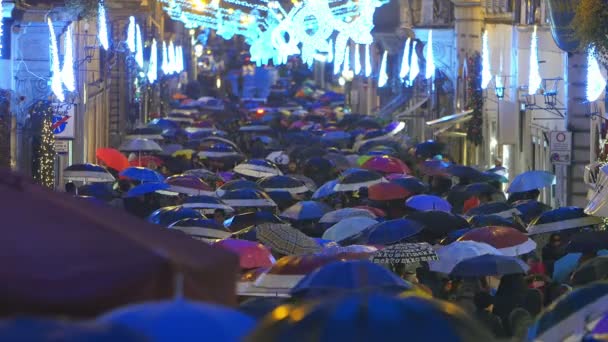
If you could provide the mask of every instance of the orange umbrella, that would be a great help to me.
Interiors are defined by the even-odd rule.
[[[96,158],[102,163],[106,166],[115,170],[119,172],[130,166],[129,162],[126,156],[125,156],[119,151],[115,149],[111,148],[98,148],[96,151]]]

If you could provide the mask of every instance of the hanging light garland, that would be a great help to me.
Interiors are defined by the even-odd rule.
[[[65,34],[64,42],[65,46],[63,65],[61,72],[61,80],[66,89],[70,92],[74,92],[76,88],[74,70],[74,66],[73,35],[71,25],[69,25]]]
[[[428,35],[428,39],[426,47],[426,60],[425,79],[429,79],[434,76],[436,67],[434,62],[433,43],[432,36],[433,32],[434,31],[430,30]]]
[[[595,56],[595,47],[588,48],[587,57],[587,80],[586,97],[587,101],[591,102],[597,100],[606,89],[607,82],[601,72],[599,64]]]
[[[0,57],[2,57],[3,43],[2,44],[3,40],[3,9],[2,0],[0,0],[0,15],[2,15],[0,18]]]
[[[183,49],[181,45],[176,47],[176,58],[175,56],[176,64],[176,73],[181,73],[183,70],[184,72],[184,62]]]
[[[98,38],[100,46],[105,50],[109,50],[109,36],[107,26],[107,22],[105,6],[103,1],[98,2]]]
[[[158,50],[157,43],[155,39],[153,39],[152,42],[151,46],[150,59],[148,65],[147,77],[150,84],[152,84],[157,80],[158,58]]]
[[[170,41],[168,48],[168,57],[167,62],[168,60],[168,66],[169,74],[172,74],[176,72],[176,50],[173,41]]]
[[[343,72],[346,73],[349,71],[350,71],[350,50],[349,46],[346,46],[345,52],[344,55]]]
[[[354,73],[355,75],[359,75],[360,74],[362,70],[360,56],[360,48],[358,44],[355,45],[354,56]]]
[[[135,60],[138,65],[140,68],[144,68],[143,42],[142,37],[141,29],[139,24],[136,24],[135,35],[136,33],[136,45]]]
[[[483,32],[482,41],[482,78],[481,85],[482,89],[486,89],[490,81],[491,81],[492,75],[490,68],[490,59],[488,41],[488,32],[487,30]]]
[[[372,73],[371,59],[370,50],[370,46],[371,45],[367,44],[365,46],[365,75],[366,77],[370,77]]]
[[[538,45],[537,28],[535,24],[531,39],[530,54],[530,70],[528,80],[528,95],[534,95],[540,87],[542,80],[539,72],[538,53]]]
[[[411,44],[411,38],[408,37],[404,46],[404,49],[400,68],[400,72],[399,76],[402,81],[405,81],[410,69],[409,62],[408,64],[409,59]]]
[[[385,86],[386,86],[388,80],[387,67],[387,55],[388,55],[387,51],[384,51],[383,56],[381,62],[378,78],[378,87],[381,88]]]
[[[419,74],[420,72],[419,61],[416,49],[417,42],[415,40],[412,45],[412,50],[411,63],[410,67],[408,84],[412,86],[416,78]]]
[[[136,52],[136,40],[135,36],[136,32],[136,26],[135,19],[132,15],[129,18],[129,24],[127,30],[127,46],[129,50],[132,54]]]
[[[59,58],[58,47],[53,24],[51,19],[47,17],[47,22],[49,30],[50,37],[51,69],[51,89],[58,101],[63,102],[65,99],[62,86],[61,73]]]
[[[170,74],[170,67],[168,57],[168,50],[166,42],[163,41],[162,48],[162,62],[161,69],[163,73],[163,74],[167,75]]]
[[[333,48],[334,45],[332,40],[329,41],[329,42],[327,58],[327,63],[331,63],[334,61],[334,57]]]

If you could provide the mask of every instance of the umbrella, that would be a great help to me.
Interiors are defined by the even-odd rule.
[[[276,164],[277,165],[288,165],[290,161],[289,155],[283,151],[273,151],[267,155],[265,159],[270,161]]]
[[[257,211],[253,212],[249,212],[236,215],[224,221],[224,226],[228,228],[233,232],[237,232],[248,228],[266,223],[283,223],[283,221],[277,216],[269,212],[263,211]]]
[[[293,205],[281,213],[281,217],[285,219],[296,221],[315,220],[319,220],[324,214],[331,211],[330,207],[320,202],[312,201],[302,201]]]
[[[387,156],[373,156],[365,161],[361,166],[364,169],[375,171],[387,174],[391,173],[395,173],[410,174],[411,170],[409,168],[405,163],[398,159],[393,157]]]
[[[458,165],[450,165],[446,170],[448,174],[461,179],[467,179],[473,181],[483,181],[484,177],[483,173],[478,170],[468,166]]]
[[[93,342],[112,341],[130,341],[134,342],[141,341],[149,341],[146,337],[118,324],[113,324],[98,322],[75,322],[64,320],[57,320],[46,318],[17,317],[0,321],[0,339],[7,341],[62,341],[66,342],[89,341]]]
[[[204,169],[190,169],[192,170],[187,170],[182,173],[185,175],[189,175],[197,177],[210,184],[224,183],[222,177],[211,171]]]
[[[257,178],[262,178],[277,175],[282,175],[281,171],[277,167],[275,164],[267,160],[257,159],[251,159],[247,161],[238,165],[234,168],[234,172],[242,175]]]
[[[427,243],[399,243],[387,247],[375,252],[370,259],[374,262],[380,264],[396,265],[399,264],[405,265],[438,260],[437,254],[431,245]]]
[[[114,195],[110,183],[93,183],[87,184],[79,187],[77,192],[79,196],[83,196],[92,197],[104,201],[109,201],[113,199]]]
[[[226,157],[239,156],[240,152],[233,147],[232,145],[223,143],[214,143],[214,144],[202,148],[198,155],[201,158],[222,158]]]
[[[146,139],[131,139],[133,140],[128,140],[124,142],[124,143],[120,145],[119,150],[125,152],[162,152],[163,150],[158,143],[152,140]]]
[[[129,163],[127,158],[119,151],[115,149],[111,148],[98,148],[96,151],[96,158],[103,163],[106,167],[111,168],[119,172],[128,167],[129,167]]]
[[[187,175],[178,175],[167,178],[165,181],[170,187],[169,188],[170,191],[188,195],[192,196],[203,195],[207,195],[209,196],[214,194],[213,189],[199,178],[194,176]]]
[[[386,212],[383,210],[379,208],[371,206],[365,205],[358,205],[360,206],[355,206],[354,209],[363,209],[368,211],[377,217],[386,217]]]
[[[372,200],[379,201],[402,200],[409,197],[414,194],[403,187],[397,184],[392,182],[387,183],[380,183],[372,185],[368,189],[368,198]]]
[[[201,144],[205,145],[209,144],[220,143],[226,144],[232,146],[237,152],[241,152],[239,149],[238,145],[234,142],[228,139],[217,136],[211,135],[213,136],[208,136],[201,139]],[[215,131],[212,133],[218,133],[222,131],[220,131]]]
[[[160,166],[164,164],[164,161],[160,158],[156,156],[140,156],[134,160],[130,161],[130,165],[132,166],[149,167],[156,167]]]
[[[152,182],[150,183],[145,183],[134,187],[129,190],[126,197],[136,197],[143,196],[147,194],[156,192],[163,193],[167,192],[167,195],[173,194],[177,195],[177,193],[172,193],[167,190],[171,187],[167,184],[163,183]]]
[[[555,175],[549,172],[545,171],[540,171],[532,170],[520,174],[516,176],[507,189],[507,193],[525,192],[533,190],[540,189],[553,185],[555,182]]]
[[[296,179],[304,183],[304,184],[308,189],[310,191],[315,191],[317,188],[315,181],[308,177],[301,174],[288,174],[289,177]]]
[[[285,191],[270,191],[266,193],[277,205],[278,210],[282,211],[299,202],[299,199],[295,197],[295,195]]]
[[[225,204],[220,200],[216,197],[210,196],[200,195],[202,196],[191,196],[185,199],[185,200],[182,204],[183,208],[204,209],[209,209],[213,211],[218,209],[230,212],[234,211],[233,208]]]
[[[309,176],[314,175],[331,175],[334,173],[335,165],[332,161],[326,158],[322,157],[313,157],[308,159],[303,163],[302,168],[304,174]]]
[[[351,138],[351,137],[350,133],[342,131],[330,131],[332,132],[327,132],[322,135],[321,137],[321,141],[330,143],[333,142],[338,142],[343,141],[348,142]]]
[[[406,178],[400,178],[390,179],[390,183],[398,185],[404,188],[414,195],[415,194],[422,194],[429,191],[429,186],[421,181],[417,179],[412,177]]]
[[[220,187],[216,191],[217,195],[221,197],[228,191],[246,189],[250,189],[263,190],[257,183],[252,181],[241,179],[233,180],[227,182]]]
[[[447,169],[451,166],[451,164],[442,160],[432,159],[434,160],[427,160],[423,162],[419,167],[420,171],[423,175],[432,176],[438,176],[445,177],[449,176]]]
[[[65,179],[70,181],[93,182],[114,182],[115,180],[114,176],[104,167],[99,165],[86,163],[88,164],[74,164],[66,168],[63,175]]]
[[[362,188],[366,188],[379,183],[385,182],[385,180],[381,174],[372,171],[364,170],[358,170],[351,173],[341,176],[338,181],[335,187],[334,186],[334,191],[344,192],[349,191],[357,191]]]
[[[583,342],[598,342],[605,341],[608,334],[608,315],[604,315],[595,326],[591,332],[587,334],[583,340]]]
[[[289,291],[293,287],[308,274],[326,264],[336,261],[336,258],[325,254],[307,254],[299,256],[291,255],[282,257],[265,273],[259,276],[253,285],[256,289],[268,291],[277,294],[282,294],[287,295]]]
[[[126,138],[129,139],[140,139],[159,140],[163,140],[164,138],[162,134],[163,130],[162,128],[155,126],[150,126],[146,127],[140,127],[135,129],[128,132]]]
[[[159,154],[165,156],[170,156],[174,153],[184,148],[182,145],[178,144],[167,144],[161,146],[163,150],[162,153]]]
[[[564,230],[578,228],[596,225],[602,223],[604,219],[585,214],[582,208],[574,207],[560,207],[560,208],[545,212],[537,218],[531,222],[527,229],[529,235],[541,234],[546,233],[556,232]]]
[[[448,233],[446,237],[440,241],[440,245],[444,245],[442,246],[448,245],[454,242],[460,238],[463,235],[471,229],[469,228],[465,228],[463,229],[459,229]]]
[[[528,331],[528,341],[563,341],[567,339],[579,341],[587,330],[588,324],[606,314],[606,308],[608,308],[608,282],[597,282],[584,287],[579,288],[563,296],[558,299],[538,316],[534,324]],[[574,340],[573,337],[579,337]]]
[[[272,131],[271,127],[267,125],[262,125],[250,124],[252,125],[241,126],[239,129],[240,132],[265,132]]]
[[[460,241],[474,241],[488,244],[498,249],[503,254],[509,256],[516,256],[525,254],[535,250],[536,246],[535,242],[519,231],[513,228],[496,226],[488,226],[490,227],[475,228],[466,233],[457,240]]]
[[[482,182],[480,183],[476,183],[470,184],[465,187],[465,192],[466,192],[473,195],[484,194],[491,194],[495,193],[499,191],[499,189],[488,183]]]
[[[431,210],[434,211],[438,211],[451,212],[452,208],[451,204],[444,199],[438,196],[421,194],[420,195],[416,195],[409,198],[405,202],[406,207],[420,211],[427,211]]]
[[[525,229],[520,224],[515,222],[512,218],[507,218],[496,215],[476,215],[469,219],[472,228],[476,228],[488,226],[503,226],[515,228],[519,230]]]
[[[338,210],[330,211],[323,215],[319,221],[319,223],[330,223],[334,224],[344,219],[354,217],[366,217],[372,219],[377,218],[374,214],[369,211],[364,209],[350,208],[343,208]]]
[[[259,325],[249,338],[252,342],[271,341],[293,341],[295,335],[299,341],[316,341],[320,342],[339,341],[400,341],[404,339],[404,331],[407,335],[407,340],[416,341],[494,341],[493,336],[455,305],[421,297],[413,294],[401,299],[383,294],[365,292],[331,298],[319,302],[314,305],[284,305],[277,308]]]
[[[239,257],[241,269],[251,269],[263,267],[271,267],[276,261],[269,249],[260,243],[246,240],[225,239],[217,242],[215,245],[230,251],[238,255]]]
[[[163,182],[165,179],[161,174],[153,170],[147,168],[139,167],[128,167],[120,172],[119,174],[121,177],[125,177],[130,179],[139,181],[144,182]]]
[[[289,176],[279,175],[274,176],[266,177],[258,181],[258,185],[266,191],[283,191],[288,192],[292,194],[298,194],[310,191],[303,181],[294,178]]]
[[[256,189],[239,189],[235,190],[226,191],[221,197],[222,201],[226,204],[234,208],[241,207],[277,207],[276,203],[264,192]]]
[[[110,322],[124,326],[142,334],[153,341],[166,342],[179,340],[184,341],[241,341],[255,325],[255,320],[233,309],[200,302],[187,301],[183,299],[178,299],[171,301],[163,301],[134,304],[114,310],[97,319],[102,322]]]
[[[572,285],[576,286],[580,286],[588,284],[595,281],[608,279],[608,256],[604,255],[605,256],[599,256],[585,262],[576,269],[572,275],[571,280]]]
[[[483,243],[471,241],[456,241],[446,246],[442,247],[437,250],[437,253],[439,260],[429,262],[429,267],[431,271],[447,274],[450,274],[456,265],[461,261],[480,256],[489,254],[492,255],[503,255],[500,251],[490,245]]]
[[[486,203],[471,209],[466,212],[466,216],[489,215],[493,215],[508,219],[513,217],[513,215],[518,215],[521,213],[516,208],[512,208],[511,206],[504,202],[493,202],[489,203]]]
[[[324,232],[322,238],[324,239],[336,241],[341,241],[354,236],[361,233],[368,228],[377,223],[377,221],[373,219],[366,217],[351,217],[342,220],[332,226]]]
[[[424,227],[418,222],[407,219],[395,219],[381,222],[367,228],[363,235],[357,242],[370,245],[389,245],[401,242],[416,235],[423,230]]]
[[[184,208],[180,206],[170,206],[161,208],[153,212],[147,219],[148,222],[162,226],[167,227],[176,222],[185,219],[189,218],[198,219],[204,219],[205,217],[197,211],[193,209],[188,208]]]
[[[470,224],[462,217],[457,215],[442,211],[430,210],[429,211],[417,212],[408,215],[407,218],[417,221],[425,226],[425,234],[429,235],[429,237],[433,239],[442,238],[452,231],[465,228],[469,228]]]
[[[431,140],[425,141],[427,142],[420,143],[415,146],[415,152],[417,157],[422,158],[431,158],[437,155],[440,155],[445,147],[444,144]]]
[[[337,192],[334,189],[338,183],[338,180],[332,180],[327,182],[318,188],[313,194],[311,198],[314,200],[320,199],[331,196]]]
[[[290,292],[293,297],[306,298],[334,295],[341,295],[353,291],[368,290],[393,293],[403,292],[412,288],[412,286],[387,269],[366,260],[350,260],[333,262],[323,266],[309,274],[298,283]]]
[[[176,151],[170,156],[177,158],[184,158],[189,160],[193,158],[192,157],[196,152],[195,150],[191,149],[182,149],[177,151]]]
[[[186,218],[173,223],[168,227],[170,228],[181,231],[194,238],[200,240],[207,242],[213,242],[219,239],[224,239],[231,236],[231,232],[222,225],[217,224],[214,220],[199,218]]]
[[[450,274],[450,275],[460,277],[472,277],[495,276],[500,276],[510,274],[525,274],[529,268],[522,260],[516,257],[501,255],[484,254],[484,255],[478,256],[461,261],[455,265]]]
[[[540,216],[545,212],[551,210],[551,207],[541,202],[534,200],[526,200],[522,201],[519,201],[512,204],[513,207],[520,211],[520,216],[524,222],[528,223]]]
[[[285,255],[300,255],[312,253],[319,251],[322,248],[317,244],[315,240],[307,236],[303,233],[287,224],[265,223],[256,227],[256,235],[258,240],[275,252]]]
[[[330,161],[336,169],[341,170],[345,170],[351,167],[350,163],[345,155],[338,153],[326,153],[323,158]]]
[[[583,254],[595,253],[600,250],[608,249],[608,231],[587,231],[585,232],[580,232],[573,235],[566,249],[566,253],[585,253]]]

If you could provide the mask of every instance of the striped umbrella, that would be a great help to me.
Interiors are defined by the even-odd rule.
[[[293,177],[282,175],[277,175],[275,176],[266,177],[258,181],[258,185],[268,192],[273,191],[283,191],[288,192],[293,194],[297,194],[304,193],[310,191],[304,182]]]
[[[221,198],[224,203],[234,208],[241,207],[276,207],[276,204],[265,192],[254,189],[241,189],[235,190],[228,191],[223,194]]]
[[[95,164],[85,163],[87,164],[74,164],[66,168],[63,175],[65,179],[70,181],[93,182],[114,182],[115,178],[105,167]]]
[[[247,161],[238,165],[234,168],[234,172],[242,175],[257,178],[262,178],[270,176],[278,175],[282,175],[282,173],[277,166],[273,163],[267,160],[259,159],[251,159]]]
[[[366,170],[356,170],[339,178],[338,182],[334,188],[334,190],[340,192],[353,191],[357,191],[362,188],[366,188],[371,186],[375,184],[381,183],[386,181],[381,174],[372,171]]]
[[[198,240],[210,243],[217,241],[219,239],[224,239],[231,236],[231,232],[222,225],[220,225],[213,220],[200,218],[186,218],[173,223],[169,227],[169,228],[181,231]]]

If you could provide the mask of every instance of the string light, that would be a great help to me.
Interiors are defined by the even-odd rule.
[[[346,46],[346,49],[344,55],[343,72],[348,72],[350,69],[350,51],[349,46]]]
[[[408,63],[409,59],[411,43],[411,38],[408,37],[404,46],[403,54],[400,68],[400,72],[399,76],[404,82],[405,80],[410,68]]]
[[[380,88],[384,87],[387,83],[388,79],[387,70],[387,51],[384,51],[382,59],[379,73],[378,78],[378,87]]]
[[[490,66],[490,61],[488,41],[488,31],[484,31],[482,38],[482,73],[481,88],[486,89],[492,77]]]
[[[371,45],[367,44],[365,46],[365,77],[370,77],[372,73],[371,57],[370,52],[370,46]]]
[[[412,42],[412,52],[410,68],[409,75],[409,85],[413,85],[414,82],[416,78],[419,74],[420,72],[419,61],[416,49],[417,41]]]
[[[355,45],[354,56],[354,71],[355,75],[359,75],[360,74],[362,70],[360,58],[360,49],[358,44]]]
[[[539,71],[538,54],[537,47],[538,41],[537,32],[537,28],[535,24],[531,39],[530,56],[530,71],[528,79],[528,95],[534,95],[540,87],[542,80]]]
[[[586,99],[591,102],[597,100],[601,95],[605,91],[607,83],[606,79],[602,75],[599,64],[595,56],[595,47],[588,48],[587,57],[587,78]]]
[[[54,94],[59,102],[63,102],[65,99],[62,86],[61,74],[57,41],[52,21],[49,17],[47,20],[50,35],[51,69],[52,76],[51,77],[51,89]]]
[[[176,48],[176,68],[177,73],[180,73],[184,71],[184,62],[183,49],[181,45]]]
[[[35,180],[41,185],[50,188],[54,188],[54,163],[55,159],[54,142],[54,135],[52,127],[53,108],[48,101],[38,101],[35,104],[30,115],[41,119],[41,124],[40,143],[37,149],[38,164],[38,168],[35,173]]]
[[[328,63],[332,63],[334,60],[334,56],[333,49],[334,47],[333,40],[331,40],[328,42],[329,48],[328,47],[327,61]]]
[[[157,79],[158,59],[158,48],[157,43],[155,39],[152,40],[151,48],[150,61],[149,59],[148,67],[147,76],[149,83],[153,84]]]
[[[171,74],[176,72],[175,65],[175,47],[173,41],[170,41],[168,48],[168,60],[167,58],[168,64],[168,73]]]
[[[127,30],[127,46],[131,53],[135,53],[136,51],[135,31],[136,31],[135,23],[135,19],[133,16],[129,16],[129,24]]]
[[[1,14],[0,19],[0,57],[2,57],[3,43],[2,44],[3,40],[3,10],[2,0],[0,0],[0,16]]]
[[[433,44],[432,35],[433,31],[431,30],[430,30],[428,35],[428,39],[426,47],[426,60],[425,79],[429,79],[434,76],[435,72],[435,65],[434,61]]]
[[[73,37],[71,25],[69,25],[65,34],[64,43],[65,41],[65,49],[64,54],[63,67],[61,71],[61,79],[63,84],[67,90],[71,92],[75,91],[76,87],[75,82],[74,68],[73,43]]]
[[[101,47],[105,50],[109,50],[109,36],[107,26],[107,22],[105,6],[103,1],[98,2],[98,39]]]
[[[161,69],[163,72],[163,74],[168,75],[170,72],[170,68],[168,58],[168,54],[167,45],[165,41],[163,41],[162,48],[162,62]]]
[[[136,26],[136,48],[135,59],[140,68],[144,68],[144,56],[142,36],[142,35],[139,23]]]

